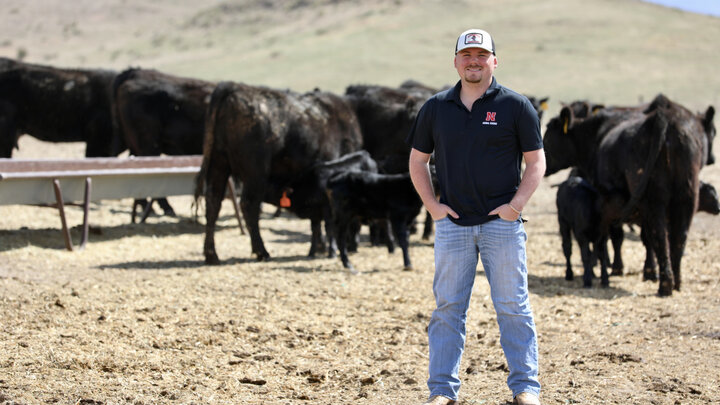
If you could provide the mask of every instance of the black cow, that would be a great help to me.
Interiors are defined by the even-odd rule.
[[[112,83],[117,73],[109,70],[94,70],[66,69],[21,62],[6,58],[0,58],[0,157],[10,158],[20,135],[28,134],[42,141],[55,142],[86,142],[86,157],[103,157],[116,156],[125,149],[121,139],[113,136],[113,131],[111,107],[112,103]]]
[[[362,132],[363,140],[363,149],[367,150],[378,163],[380,173],[393,174],[407,172],[410,147],[405,143],[405,139],[410,131],[419,109],[427,99],[433,95],[436,91],[415,81],[407,81],[397,88],[375,85],[353,85],[346,88],[345,96],[352,106],[357,115]],[[386,244],[391,244],[393,239],[387,240],[388,230],[386,224],[382,222],[374,221],[370,224],[370,240],[373,245]],[[432,227],[432,221],[425,222],[425,234],[429,237]]]
[[[341,156],[336,160],[318,162],[287,184],[277,185],[271,183],[266,193],[265,202],[278,205],[286,204],[284,208],[301,218],[310,219],[312,232],[311,247],[308,256],[314,257],[317,253],[327,250],[328,257],[335,257],[337,247],[331,209],[326,190],[328,179],[337,173],[353,171],[378,172],[377,164],[364,149]],[[322,239],[321,226],[323,220],[325,224],[327,243]],[[353,243],[355,238],[349,235],[350,239],[347,243]]]
[[[426,94],[426,98],[433,95],[438,92],[447,89],[452,86],[446,85],[441,88],[436,88],[432,87],[413,79],[409,79],[401,83],[400,88],[408,90],[421,92]]]
[[[114,105],[113,110],[117,132],[121,134],[131,153],[137,156],[178,155],[189,155],[202,154],[205,114],[215,84],[207,81],[169,75],[155,70],[132,68],[120,73],[113,82]],[[164,197],[159,202],[165,213],[174,216],[174,212]],[[145,204],[146,200],[137,200],[133,207],[132,217],[134,222],[136,206]]]
[[[602,110],[620,113],[646,112],[651,112],[660,105],[666,105],[670,101],[665,97],[657,97],[652,104],[645,103],[635,106],[607,106],[585,100],[581,100],[575,101],[567,105],[571,109],[574,118],[585,118]],[[696,117],[706,126],[705,131],[707,142],[705,164],[709,165],[714,164],[715,160],[712,148],[715,134],[715,130],[711,120],[707,121],[706,116],[710,115],[714,115],[714,109],[711,105],[705,112],[696,113]]]
[[[185,155],[202,154],[205,117],[211,94],[217,84],[211,82],[195,79],[175,76],[149,69],[130,68],[120,73],[113,82],[114,105],[117,122],[131,153],[138,156],[175,155]]]
[[[317,162],[331,160],[360,149],[362,140],[356,116],[343,98],[329,93],[318,91],[301,94],[262,87],[254,87],[239,83],[221,82],[213,91],[206,119],[202,166],[197,178],[196,199],[205,187],[206,205],[206,234],[204,246],[205,261],[209,264],[219,264],[214,241],[215,226],[229,175],[243,183],[241,207],[250,234],[253,254],[260,260],[270,259],[270,255],[265,248],[259,230],[260,207],[270,185],[282,189],[296,180]]]
[[[572,172],[567,179],[559,185],[556,199],[558,220],[563,250],[566,260],[566,280],[573,280],[573,275],[571,263],[572,243],[573,235],[580,248],[582,261],[586,275],[593,275],[592,269],[597,259],[596,253],[597,249],[591,247],[597,240],[599,236],[600,209],[597,191],[588,181]],[[720,201],[713,185],[700,181],[698,211],[703,211],[716,215],[720,213]],[[611,275],[622,275],[623,265],[621,249],[624,238],[622,224],[613,224],[610,229],[610,236],[614,252],[614,258],[612,264],[613,271]],[[644,268],[644,274],[655,275],[656,262],[654,254],[645,238],[645,234],[641,230],[641,239],[646,249],[646,256]],[[649,280],[656,280],[656,277],[650,277]]]
[[[337,237],[337,241],[343,266],[352,272],[356,272],[347,255],[346,243],[349,229],[354,222],[362,220],[371,220],[376,219],[389,221],[394,236],[402,250],[404,267],[407,271],[413,268],[409,255],[409,227],[422,208],[422,203],[413,186],[408,173],[398,174],[384,174],[365,172],[345,172],[334,176],[328,181],[327,192],[331,203]],[[391,253],[394,248],[391,242],[387,247]]]
[[[595,263],[598,259],[607,261],[608,257],[598,257],[597,255],[600,249],[593,245],[599,241],[600,209],[597,191],[588,181],[572,172],[567,179],[559,185],[556,197],[557,214],[562,243],[563,251],[566,261],[566,280],[573,280],[574,276],[571,265],[572,243],[572,236],[574,235],[580,249],[584,272],[584,277],[594,277],[593,268]],[[614,251],[613,269],[618,268],[622,269],[623,264],[620,251],[623,235],[622,225],[614,225],[609,229]]]
[[[698,212],[706,212],[715,215],[720,214],[720,201],[716,189],[711,184],[700,181],[700,185],[698,199]],[[648,247],[650,243],[648,236],[641,228],[640,238],[646,248],[646,256],[643,269],[644,280],[655,281],[657,280],[655,255],[652,249]],[[618,244],[622,244],[622,239],[620,239]]]
[[[566,167],[577,166],[587,175],[600,195],[600,238],[596,244],[601,250],[606,251],[605,243],[611,225],[622,222],[636,214],[643,229],[647,232],[649,245],[653,249],[659,264],[659,296],[671,295],[673,289],[680,290],[680,267],[688,230],[695,208],[699,185],[698,173],[710,154],[708,141],[714,138],[715,130],[712,120],[715,111],[711,106],[701,118],[660,94],[644,112],[602,110],[584,119],[575,119],[570,108],[566,107],[548,123],[544,140],[547,162],[546,176]],[[609,285],[606,263],[601,260],[601,282],[604,287]],[[584,286],[590,287],[590,277],[584,277]]]
[[[410,149],[404,141],[410,131],[420,107],[433,93],[413,88],[395,88],[371,85],[354,85],[346,88],[345,97],[348,101],[357,115],[363,138],[363,146],[378,163],[380,172],[393,174],[407,172]]]
[[[720,199],[718,195],[717,191],[713,185],[700,181],[698,212],[699,211],[706,212],[711,214],[716,215],[720,214]]]
[[[548,109],[548,103],[549,97],[539,98],[532,96],[526,95],[526,96],[533,106],[538,114],[539,122],[543,123],[542,122],[543,113]]]
[[[570,228],[575,235],[582,252],[583,246],[593,239],[577,237],[577,233],[589,235],[597,235],[596,227],[599,220],[597,192],[586,180],[579,177],[580,170],[575,169],[564,183],[559,188],[557,197],[558,215],[566,260],[566,279],[572,280],[572,272],[570,262],[571,249]],[[574,118],[586,118],[602,110],[625,113],[649,111],[656,107],[650,104],[643,104],[636,106],[607,106],[585,100],[578,100],[566,105],[571,111]],[[700,181],[698,211],[704,211],[716,215],[720,212],[720,203],[715,189],[712,185]],[[615,223],[610,229],[610,236],[614,250],[614,258],[612,268],[612,275],[622,275],[624,267],[620,250],[624,237],[621,225]],[[655,281],[657,278],[655,270],[656,264],[653,250],[649,248],[645,233],[641,232],[641,239],[646,249],[646,256],[644,270],[645,280]],[[705,132],[708,139],[708,151],[705,164],[714,164],[714,157],[711,146],[714,138],[714,131],[710,130]],[[630,217],[626,221],[639,225],[637,217]],[[698,113],[698,118],[703,120],[704,114]],[[665,103],[667,99],[661,98],[657,101]],[[587,260],[583,257],[584,266]]]

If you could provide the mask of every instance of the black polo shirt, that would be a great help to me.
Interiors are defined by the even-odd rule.
[[[521,179],[522,152],[533,151],[543,148],[537,112],[526,97],[498,84],[493,76],[492,83],[485,94],[473,104],[472,111],[468,111],[460,99],[461,82],[454,87],[434,95],[422,107],[406,140],[414,148],[425,153],[434,153],[441,202],[449,206],[460,215],[458,219],[450,218],[454,223],[467,226],[480,224],[495,219],[498,215],[488,216],[489,212],[501,205],[510,202],[516,191]]]

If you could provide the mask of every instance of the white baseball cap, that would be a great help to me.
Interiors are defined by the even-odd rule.
[[[479,29],[470,29],[463,32],[458,38],[455,49],[455,54],[464,49],[469,48],[483,48],[495,54],[495,49],[494,42],[490,34],[486,31]]]

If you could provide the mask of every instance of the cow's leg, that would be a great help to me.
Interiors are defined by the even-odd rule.
[[[609,261],[609,255],[607,249],[609,228],[609,224],[601,222],[598,236],[593,245],[598,259],[600,263],[600,271],[601,287],[609,287],[608,267]],[[591,267],[589,271],[585,271],[583,277],[584,287],[588,288],[591,287],[592,280],[594,275]]]
[[[624,264],[622,260],[621,249],[624,237],[624,233],[622,224],[618,224],[610,227],[609,233],[611,242],[613,247],[614,255],[612,266],[612,270],[611,275],[623,275]],[[609,257],[605,259],[609,259]]]
[[[242,192],[241,207],[246,223],[251,240],[252,253],[255,254],[258,261],[268,260],[271,257],[265,248],[259,230],[259,222],[262,199],[266,190],[261,182],[254,181],[252,182],[245,182]]]
[[[385,219],[372,219],[369,223],[371,239],[371,245],[376,246],[385,245],[388,249],[391,254],[394,250],[394,244],[393,239],[391,235],[392,231],[391,232],[389,221]]]
[[[311,219],[311,245],[310,250],[308,254],[309,257],[315,257],[316,254],[321,251],[324,251],[325,247],[322,238],[322,221],[319,219]]]
[[[606,232],[601,235],[599,242],[600,244],[600,249],[598,249],[596,244],[596,250],[598,250],[598,255],[600,263],[600,271],[601,287],[609,287],[608,265],[609,259],[609,255],[607,251],[608,236]],[[590,277],[594,276],[591,268]]]
[[[624,208],[626,203],[626,199],[621,193],[611,193],[601,195],[601,204],[599,230],[597,240],[594,246],[597,251],[598,257],[600,260],[600,275],[602,287],[609,287],[609,281],[607,268],[609,264],[609,256],[607,250],[608,238],[611,234],[613,226],[622,226],[620,215]]]
[[[643,269],[643,281],[657,281],[656,264],[654,252],[651,244],[648,238],[647,233],[643,227],[640,234],[641,240],[646,251],[646,256]]]
[[[371,219],[368,224],[370,239],[371,246],[379,246],[387,242],[383,240],[382,235],[386,232],[380,225],[378,220]]]
[[[220,158],[215,159],[215,161],[211,161],[207,173],[207,180],[205,193],[206,205],[206,231],[203,251],[206,264],[214,265],[221,264],[216,252],[214,238],[215,227],[226,191],[226,186],[229,175],[229,168],[226,162],[219,162]]]
[[[392,231],[390,222],[387,218],[377,222],[379,223],[382,231],[381,235],[385,239],[385,243],[389,253],[391,254],[395,252],[394,251],[395,246],[392,235]]]
[[[574,279],[574,275],[572,269],[571,261],[572,249],[572,237],[570,225],[565,221],[558,217],[559,225],[559,230],[562,240],[562,247],[566,262],[565,280],[570,281]]]
[[[172,217],[176,217],[176,214],[174,210],[170,205],[166,197],[161,197],[156,200],[163,211],[165,216],[166,215]]]
[[[14,147],[16,149],[19,135],[16,127],[15,120],[16,109],[9,103],[0,100],[0,157],[5,158],[11,158]]]
[[[395,217],[391,222],[392,231],[396,240],[402,251],[404,265],[403,270],[408,271],[413,269],[413,268],[409,254],[409,233],[408,225],[409,221],[407,221],[401,217]]]
[[[693,215],[694,202],[690,199],[684,199],[681,202],[673,201],[673,207],[676,207],[670,215],[669,220],[668,238],[670,255],[670,260],[673,276],[673,289],[679,291],[681,286],[681,265],[682,259],[686,245],[688,233]]]
[[[359,219],[355,219],[349,224],[349,229],[347,235],[347,248],[348,252],[353,253],[358,252],[359,239],[359,235],[361,230],[362,224]]]
[[[423,230],[422,240],[428,240],[432,234],[433,230],[434,222],[429,212],[426,209],[425,213],[424,232]]]
[[[608,258],[607,245],[607,235],[601,231],[599,236],[593,243],[595,254],[600,263],[600,269],[601,287],[609,287],[609,280],[607,268],[608,266],[608,260],[603,258]],[[584,267],[583,280],[583,287],[588,288],[592,287],[592,280],[594,276],[592,263],[595,261],[591,255],[589,262],[592,265]]]
[[[593,270],[598,249],[596,248],[594,253],[590,247],[590,241],[586,238],[578,238],[578,244],[580,249],[582,264],[583,262],[583,279],[585,287],[590,287],[594,276],[594,270]],[[590,280],[590,284],[586,284],[586,280]],[[567,275],[565,280],[568,280]]]
[[[338,216],[335,222],[336,237],[339,253],[343,266],[347,269],[353,274],[357,274],[358,272],[350,262],[347,253],[347,242],[349,225],[352,219]]]
[[[152,207],[152,199],[135,199],[133,202],[133,206],[131,214],[131,223],[135,223],[137,215],[137,208],[139,208],[140,214],[140,222],[144,223],[147,218],[151,215],[156,215]]]
[[[658,294],[661,296],[668,296],[672,294],[673,284],[673,280],[669,262],[668,235],[666,220],[664,214],[664,207],[657,209],[652,208],[652,212],[647,212],[646,220],[642,224],[642,232],[646,232],[647,238],[649,245],[654,251],[658,266],[659,283]]]
[[[323,209],[323,220],[325,224],[325,231],[327,246],[327,257],[332,258],[336,257],[337,242],[336,241],[336,231],[334,226],[334,222],[331,209],[330,210],[329,206]]]

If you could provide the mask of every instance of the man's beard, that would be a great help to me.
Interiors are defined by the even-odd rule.
[[[483,76],[481,75],[466,75],[465,77],[465,81],[469,83],[477,84],[482,82]]]

